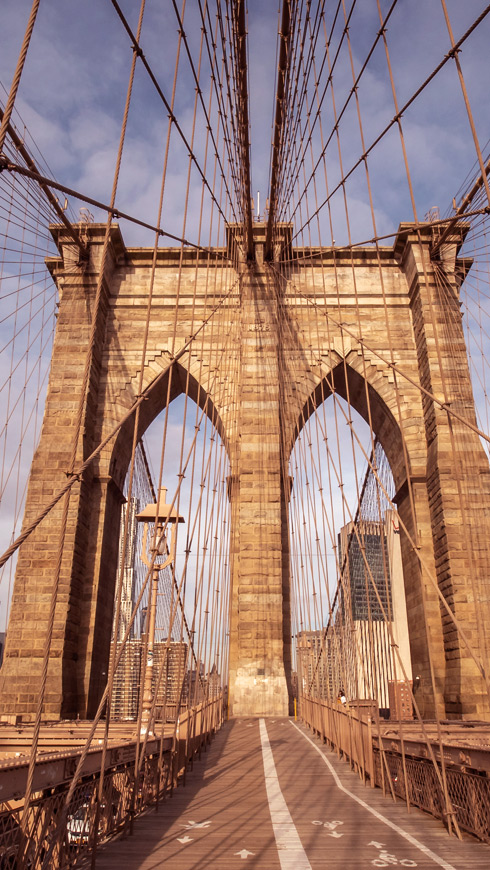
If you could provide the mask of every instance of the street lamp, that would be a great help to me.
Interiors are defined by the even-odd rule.
[[[178,514],[175,509],[165,503],[167,490],[165,487],[160,487],[158,497],[158,503],[147,505],[136,517],[137,521],[144,523],[141,559],[146,566],[152,568],[152,579],[150,591],[148,630],[147,659],[143,691],[142,714],[142,733],[148,730],[153,698],[152,680],[153,676],[155,633],[159,573],[171,564],[175,560],[177,537],[177,524],[185,522],[184,518]],[[152,544],[149,549],[150,555],[148,557],[148,533],[150,523],[156,525],[152,538]],[[171,538],[169,547],[167,539],[168,526],[171,526]],[[156,562],[158,556],[166,556],[163,562]]]

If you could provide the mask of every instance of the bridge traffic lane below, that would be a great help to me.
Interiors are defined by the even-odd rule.
[[[484,870],[490,865],[490,848],[467,837],[461,842],[448,836],[440,822],[413,808],[409,815],[404,804],[383,796],[380,790],[367,787],[304,727],[286,719],[240,719],[226,723],[188,777],[186,786],[175,789],[173,797],[161,805],[158,813],[152,811],[135,821],[134,834],[109,843],[97,853],[98,870],[155,870],[164,865],[176,870],[199,868],[260,868],[264,870],[344,870],[350,868],[405,867]]]

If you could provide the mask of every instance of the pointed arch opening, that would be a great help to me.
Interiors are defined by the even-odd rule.
[[[292,484],[289,510],[290,554],[294,650],[299,696],[314,696],[335,705],[342,696],[358,707],[370,706],[386,717],[395,702],[394,687],[413,678],[405,590],[412,567],[403,564],[414,560],[406,540],[402,551],[397,496],[408,476],[401,431],[394,416],[394,397],[388,384],[384,397],[348,363],[340,363],[317,384],[305,403],[296,424],[288,468]]]
[[[410,472],[404,454],[401,429],[397,421],[396,393],[387,377],[383,381],[380,388],[376,389],[352,364],[342,360],[319,380],[317,385],[306,400],[296,423],[291,447],[310,417],[316,412],[329,397],[336,395],[346,403],[347,411],[346,425],[351,411],[357,413],[376,439],[380,442],[387,457],[394,477],[396,492],[402,486]],[[358,425],[359,433],[363,432],[362,425]]]
[[[93,641],[92,664],[88,693],[90,708],[96,705],[107,682],[111,659],[119,659],[114,675],[113,715],[118,719],[136,719],[143,709],[160,719],[176,717],[185,709],[222,694],[228,667],[229,566],[230,504],[229,499],[230,465],[223,424],[209,395],[183,367],[176,364],[148,392],[148,399],[142,406],[134,450],[134,421],[129,420],[119,433],[110,460],[112,486],[104,508],[100,569],[105,576],[98,586],[98,597],[93,607],[95,628],[86,630],[87,639]],[[169,520],[157,522],[162,503]],[[152,510],[157,520],[144,521],[142,514]],[[100,668],[100,660],[107,662],[106,668]]]

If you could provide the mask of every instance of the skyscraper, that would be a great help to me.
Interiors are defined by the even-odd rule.
[[[124,637],[131,620],[134,603],[134,575],[137,539],[137,525],[136,516],[140,506],[138,498],[132,497],[127,503],[122,506],[122,511],[119,542],[119,573],[122,569],[122,589],[117,641],[121,641]],[[123,552],[123,538],[127,513],[128,519],[125,558]],[[130,638],[135,636],[135,626],[133,622],[130,632]]]
[[[342,623],[342,637],[345,677],[345,690],[349,699],[376,699],[381,710],[389,708],[389,683],[406,679],[412,680],[406,607],[398,524],[393,510],[386,510],[384,521],[362,520],[348,524],[341,529],[339,536],[339,554],[342,576],[339,618]]]

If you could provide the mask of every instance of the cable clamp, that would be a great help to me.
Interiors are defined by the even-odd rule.
[[[80,482],[83,476],[79,473],[69,471],[65,471],[65,475],[68,479],[73,480]]]
[[[0,173],[5,170],[9,168],[9,162],[7,156],[1,153],[0,158]]]

